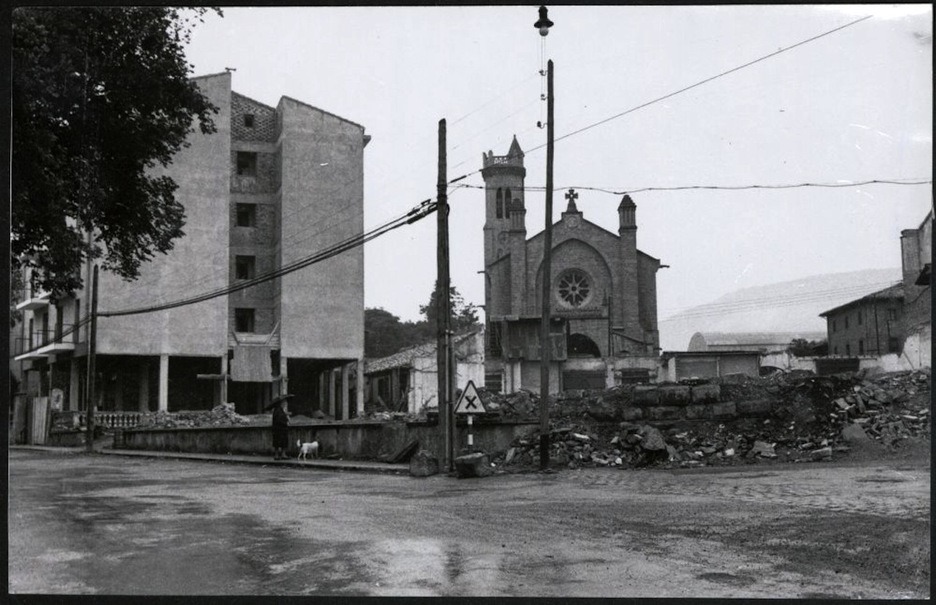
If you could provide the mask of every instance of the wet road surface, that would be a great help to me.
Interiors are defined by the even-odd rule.
[[[10,593],[68,594],[703,597],[749,597],[928,598],[929,545],[930,469],[920,465],[833,466],[817,464],[726,472],[585,470],[549,474],[503,475],[479,480],[340,473],[308,469],[14,451],[10,452]]]

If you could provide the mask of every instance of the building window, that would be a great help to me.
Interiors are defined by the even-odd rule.
[[[256,204],[248,203],[238,203],[236,206],[236,226],[241,227],[256,227]]]
[[[257,152],[249,152],[237,151],[237,175],[244,176],[255,177],[257,173]]]
[[[895,308],[890,308],[887,310],[887,314],[888,320],[897,320],[898,318],[898,310]]]
[[[235,257],[235,278],[238,280],[247,280],[255,278],[255,256],[241,256],[239,255]]]
[[[838,346],[837,345],[833,347],[833,354],[837,356],[839,354],[838,350]]]
[[[858,342],[859,351],[859,355],[863,355],[865,353],[864,342],[861,338]]]
[[[849,328],[849,324],[848,317],[847,314],[844,318],[844,328],[847,330]]]
[[[857,319],[858,325],[862,325],[863,323],[863,316],[861,311],[859,310],[857,315]]]
[[[836,320],[832,320],[832,324],[831,322],[832,327],[832,331],[833,333],[837,331],[837,324]]]
[[[850,356],[851,354],[850,348],[850,344],[846,344],[845,347],[845,352],[846,356]]]
[[[244,114],[243,118],[244,126],[248,128],[254,128],[254,114]]]
[[[235,332],[244,333],[254,333],[255,309],[237,308],[235,311]]]
[[[489,357],[494,358],[500,358],[502,355],[502,340],[501,331],[502,327],[500,323],[492,322],[488,324],[487,331],[487,348],[486,352]]]
[[[504,201],[503,190],[500,188],[498,188],[496,194],[496,218],[500,219],[504,217]]]
[[[501,393],[503,389],[503,373],[485,373],[485,388],[488,392],[495,393]]]
[[[888,353],[899,353],[899,339],[896,337],[888,337]]]
[[[557,282],[557,292],[560,302],[566,306],[576,308],[581,307],[591,299],[592,295],[592,288],[589,277],[582,271],[577,269],[573,269],[566,272],[560,276]]]

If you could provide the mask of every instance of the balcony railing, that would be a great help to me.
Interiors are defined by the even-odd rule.
[[[39,290],[34,290],[29,288],[20,291],[20,301],[16,306],[16,311],[29,310],[33,310],[45,307],[49,304],[49,293]]]

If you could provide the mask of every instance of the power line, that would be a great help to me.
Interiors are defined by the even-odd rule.
[[[661,187],[624,188],[616,189],[591,186],[570,186],[554,187],[554,191],[571,190],[592,191],[620,196],[622,195],[656,191],[715,190],[737,191],[744,190],[763,190],[805,188],[811,187],[822,188],[847,188],[877,184],[900,185],[921,185],[932,184],[933,180],[918,178],[920,179],[872,179],[860,181],[827,183],[811,182],[788,184],[717,185],[692,185]],[[485,185],[465,184],[458,184],[455,188],[485,189]],[[544,191],[546,187],[538,186],[524,186],[523,191]]]
[[[813,291],[799,295],[772,298],[768,300],[753,300],[706,304],[687,308],[689,312],[677,311],[662,322],[708,316],[724,315],[741,312],[755,311],[765,309],[794,306],[838,300],[843,298],[862,294],[866,295],[900,283],[900,280],[855,286],[851,286],[835,289]]]
[[[276,270],[224,288],[165,304],[133,309],[99,312],[97,316],[104,317],[123,316],[161,311],[194,304],[230,294],[288,274],[333,257],[346,251],[363,244],[392,230],[418,221],[436,210],[436,204],[429,198],[412,209],[406,214],[391,221],[367,233],[358,234],[321,251],[288,264]]]
[[[837,32],[871,18],[871,14],[854,21],[780,49],[743,64],[704,79],[685,87],[629,109],[561,136],[554,139],[554,143],[581,133],[616,119],[690,90],[778,55]],[[545,147],[545,143],[528,150],[525,154],[531,153]],[[479,173],[482,169],[478,169],[463,176],[469,176]]]

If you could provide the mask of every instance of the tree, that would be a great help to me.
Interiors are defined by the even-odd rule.
[[[420,343],[421,332],[413,322],[401,322],[400,318],[381,308],[365,309],[365,357],[372,358],[379,358],[391,355],[402,349]]]
[[[480,325],[477,313],[477,307],[472,303],[465,303],[464,299],[454,286],[450,286],[449,295],[452,314],[452,321],[451,328],[453,332],[458,332],[475,327]],[[420,306],[420,313],[425,316],[431,330],[435,330],[438,312],[437,304],[439,287],[437,283],[430,296],[429,304]]]
[[[218,111],[191,80],[183,49],[189,38],[194,18],[201,19],[207,9],[70,7],[40,8],[30,7],[13,10],[12,65],[12,193],[11,250],[14,270],[33,266],[31,286],[47,291],[54,301],[82,287],[80,270],[85,258],[103,259],[102,267],[130,281],[139,276],[140,264],[173,248],[173,241],[184,235],[184,209],[174,196],[177,185],[170,177],[158,174],[185,145],[196,119],[202,134],[216,131],[210,114]],[[87,232],[94,232],[94,241],[87,240]]]
[[[826,341],[811,341],[801,338],[796,338],[791,341],[788,350],[791,354],[798,357],[817,356],[828,355],[828,345]]]

